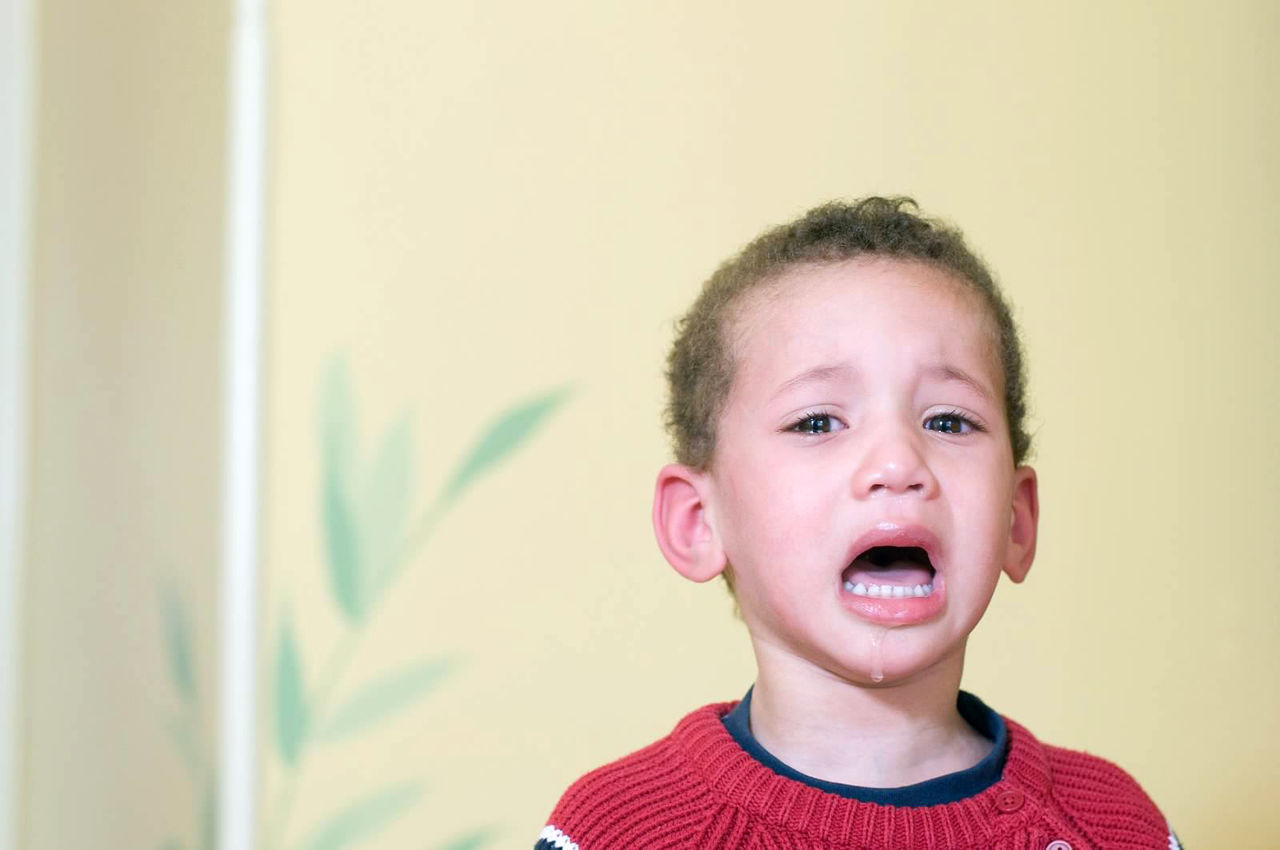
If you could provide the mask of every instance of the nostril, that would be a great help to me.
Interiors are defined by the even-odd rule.
[[[867,489],[867,493],[876,493],[880,491],[897,491],[904,492],[921,493],[926,490],[926,486],[924,482],[919,481],[904,485],[900,485],[896,483],[886,483],[882,481],[878,481],[871,484]]]

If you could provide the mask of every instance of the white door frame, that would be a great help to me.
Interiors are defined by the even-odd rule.
[[[256,740],[260,486],[261,379],[266,131],[266,0],[235,0],[230,38],[224,311],[223,481],[220,646],[219,774],[219,847],[223,850],[246,850],[255,846],[258,766]]]

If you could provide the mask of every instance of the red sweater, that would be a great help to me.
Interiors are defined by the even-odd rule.
[[[687,715],[668,736],[633,754],[583,776],[563,795],[536,847],[575,850],[758,848],[765,850],[824,850],[831,848],[968,848],[986,850],[1083,850],[1087,848],[1165,850],[1178,847],[1158,809],[1132,778],[1114,764],[1090,755],[1040,744],[1026,729],[1008,719],[1009,748],[1001,780],[980,793],[952,803],[920,807],[885,806],[837,796],[775,773],[741,748],[720,721],[733,703],[709,705]]]

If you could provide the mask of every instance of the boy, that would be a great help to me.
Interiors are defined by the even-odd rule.
[[[668,737],[580,779],[564,794],[536,848],[1010,848],[1046,850],[1179,847],[1162,815],[1129,775],[1097,757],[1048,746],[959,688],[967,637],[984,613],[1001,572],[1017,583],[1027,575],[1035,553],[1038,518],[1037,479],[1029,465],[1021,349],[1010,311],[991,276],[954,229],[920,217],[909,199],[869,198],[853,204],[830,203],[763,235],[717,271],[681,323],[669,360],[669,425],[678,462],[659,471],[652,518],[661,551],[678,573],[697,582],[725,576],[748,630],[759,669],[755,684],[739,703],[706,706],[685,717]]]

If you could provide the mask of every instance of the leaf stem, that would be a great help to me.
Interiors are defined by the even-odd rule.
[[[359,641],[386,594],[382,591],[372,600],[365,620],[343,636],[330,654],[318,678],[311,702],[312,711],[309,727],[301,742],[296,763],[283,769],[283,776],[267,831],[266,850],[281,850],[286,829],[296,795],[298,775],[309,750],[313,732],[323,727],[328,719],[329,704],[337,686],[350,664]],[[381,590],[385,591],[403,574],[417,552],[427,543],[449,506],[446,500],[438,498],[419,520],[394,569],[390,571]]]

